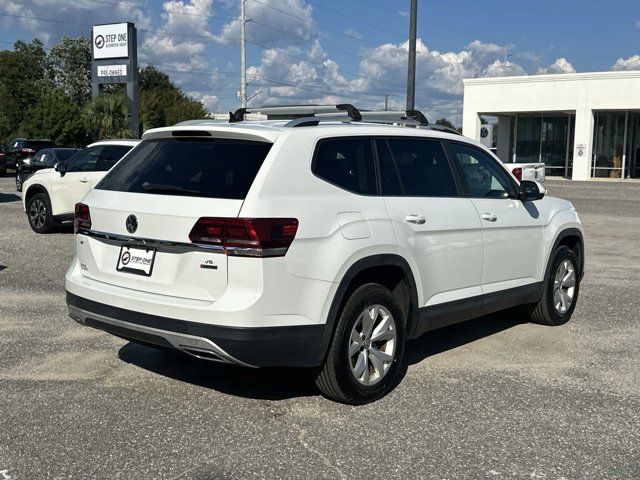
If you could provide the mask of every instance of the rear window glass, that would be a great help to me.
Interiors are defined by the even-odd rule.
[[[271,143],[238,140],[181,138],[179,139],[158,139],[144,141],[112,169],[96,187],[97,189],[141,193],[194,196],[211,198],[244,199],[272,145]]]
[[[25,141],[25,148],[29,148],[35,150],[36,152],[42,149],[54,147],[54,142],[50,141],[35,141],[27,140],[29,141]]]

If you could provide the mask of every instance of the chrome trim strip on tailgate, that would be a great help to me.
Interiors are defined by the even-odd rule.
[[[83,229],[78,229],[78,234],[87,236],[98,239],[113,245],[120,245],[125,244],[139,246],[145,248],[155,248],[160,251],[178,253],[192,251],[205,251],[209,253],[217,253],[224,254],[225,250],[223,246],[193,243],[179,242],[151,239],[115,234],[93,230]]]
[[[203,251],[209,253],[213,253],[235,255],[239,255],[247,257],[262,257],[283,256],[287,251],[286,247],[281,248],[259,249],[248,247],[225,247],[218,245],[169,241],[152,239],[115,234],[93,230],[79,228],[77,234],[92,237],[113,245],[120,246],[124,244],[142,247],[143,248],[155,248],[159,251],[173,253],[182,253],[192,251]]]

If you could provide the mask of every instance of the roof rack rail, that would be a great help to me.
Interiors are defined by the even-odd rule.
[[[338,104],[336,105],[298,105],[276,106],[267,106],[252,108],[239,108],[233,112],[229,112],[229,123],[235,123],[244,121],[245,115],[249,113],[255,113],[270,116],[275,116],[281,119],[295,119],[303,117],[313,117],[318,114],[325,114],[346,112],[351,121],[360,121],[362,117],[359,110],[354,106],[350,104]]]
[[[462,135],[459,131],[453,128],[447,126],[435,124],[430,124],[428,128],[432,130],[445,132],[458,135]]]
[[[367,123],[385,124],[392,125],[401,125],[417,127],[425,127],[430,124],[422,112],[415,110],[409,111],[360,111],[360,121]],[[352,123],[353,120],[345,116],[330,114],[319,113],[313,115],[296,118],[288,122],[285,127],[317,126],[320,122],[335,122]]]

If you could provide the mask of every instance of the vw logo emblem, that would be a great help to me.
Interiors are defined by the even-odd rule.
[[[488,135],[488,129],[486,127],[482,127],[480,131],[480,134],[481,138],[486,138]]]
[[[127,217],[125,225],[128,232],[132,234],[135,233],[138,227],[138,223],[137,219],[135,215],[132,214]]]

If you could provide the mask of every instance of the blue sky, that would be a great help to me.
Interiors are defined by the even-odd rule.
[[[567,0],[563,1],[483,0],[419,0],[417,104],[431,118],[446,116],[460,123],[463,77],[598,71],[616,69],[640,69],[640,11],[637,0]],[[406,42],[409,0],[246,0],[248,15],[248,73],[253,104],[351,102],[364,108],[380,107],[388,93],[391,106],[402,107],[406,91]],[[204,102],[211,111],[224,111],[235,107],[239,78],[238,14],[240,0],[0,0],[0,48],[10,48],[14,40],[40,38],[50,47],[63,35],[88,35],[92,24],[133,20],[139,29],[139,54],[142,66],[150,62],[168,73],[185,91]],[[510,55],[504,63],[504,45]]]

